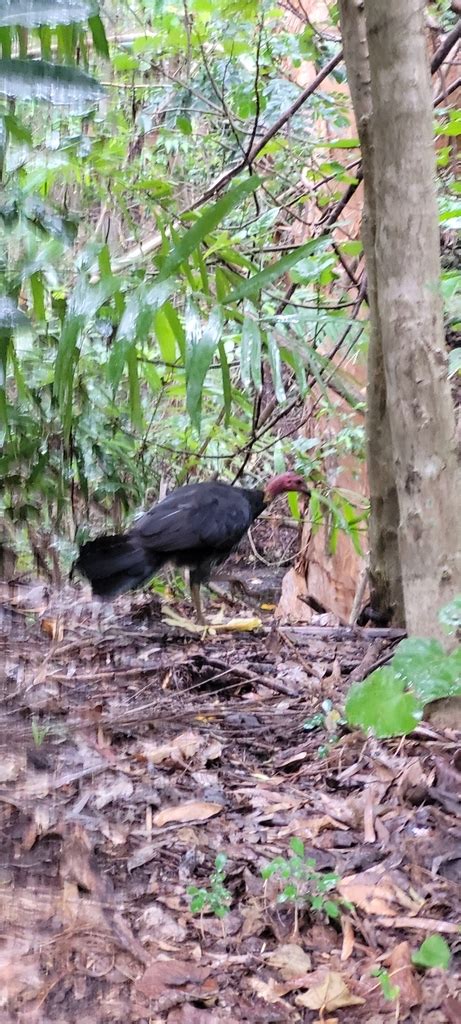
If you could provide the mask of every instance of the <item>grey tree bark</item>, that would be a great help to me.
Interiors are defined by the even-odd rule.
[[[340,14],[343,49],[351,98],[361,145],[364,186],[365,191],[361,233],[367,272],[367,291],[370,314],[370,332],[368,354],[367,418],[367,465],[370,493],[371,513],[369,525],[369,576],[371,604],[379,614],[391,611],[393,623],[404,625],[404,606],[398,537],[399,507],[395,480],[382,346],[382,333],[377,300],[376,260],[375,253],[376,222],[373,162],[373,124],[370,73],[365,21],[362,0],[340,0]]]
[[[401,564],[406,622],[409,633],[430,636],[438,635],[437,611],[461,590],[461,469],[456,440],[454,408],[448,381],[439,284],[439,233],[435,185],[435,157],[432,126],[432,103],[424,26],[423,0],[364,0],[369,59],[373,121],[372,167],[375,226],[376,312],[381,335],[395,479],[400,513],[398,537]]]

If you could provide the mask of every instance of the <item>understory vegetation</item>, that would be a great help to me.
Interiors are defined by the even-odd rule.
[[[362,494],[341,488],[341,474],[328,474],[329,457],[364,457],[364,392],[342,364],[363,361],[367,343],[366,287],[361,244],[349,207],[361,178],[359,143],[351,127],[335,8],[328,31],[317,33],[309,22],[293,25],[268,3],[215,5],[211,0],[192,0],[185,13],[182,3],[109,4],[101,16],[96,2],[60,4],[58,25],[54,4],[40,4],[40,22],[21,1],[0,18],[3,75],[0,227],[2,240],[1,351],[3,378],[0,391],[3,541],[14,545],[23,569],[32,550],[53,575],[59,562],[69,566],[76,542],[107,521],[117,527],[165,488],[213,475],[252,483],[290,464],[314,482],[310,516],[314,525],[327,520],[332,550],[340,529],[348,532],[357,550],[362,550],[367,508]],[[459,115],[441,102],[435,110],[435,131],[441,142],[438,152],[440,218],[444,230],[457,226],[460,189],[454,174],[454,148],[460,128]],[[451,337],[459,327],[459,266],[444,271],[443,286]],[[328,91],[321,80],[303,93],[295,73],[307,61],[331,70]],[[326,439],[321,426],[334,413],[340,428]],[[447,29],[454,18],[442,3],[438,12]],[[305,402],[308,398],[312,429],[304,437]],[[459,349],[453,349],[450,374],[459,372]],[[290,497],[291,512],[298,516],[296,497]]]

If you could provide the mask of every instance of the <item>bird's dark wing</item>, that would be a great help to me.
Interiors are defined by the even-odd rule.
[[[147,548],[160,552],[179,552],[188,550],[225,551],[236,545],[253,521],[254,513],[243,490],[222,483],[212,483],[185,486],[173,492],[146,513],[132,528],[130,532],[137,535]]]

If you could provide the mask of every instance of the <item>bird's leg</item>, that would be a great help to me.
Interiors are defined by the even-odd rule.
[[[191,582],[190,586],[192,603],[193,603],[196,613],[197,618],[197,622],[201,624],[206,624],[205,619],[203,615],[201,604],[200,587],[200,583],[195,582]]]

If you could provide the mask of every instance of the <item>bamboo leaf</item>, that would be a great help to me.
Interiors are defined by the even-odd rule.
[[[162,358],[166,364],[170,364],[174,363],[176,358],[176,342],[175,335],[169,320],[165,313],[164,309],[161,309],[156,312],[154,319],[155,332],[157,337]]]
[[[199,433],[200,429],[203,388],[206,375],[215,352],[221,338],[224,321],[221,307],[215,307],[201,336],[192,342],[187,353],[186,366],[186,405],[192,424]]]
[[[42,274],[39,271],[31,276],[30,281],[33,301],[34,315],[38,321],[45,321],[45,315],[44,291]]]
[[[19,25],[28,28],[33,28],[45,25],[51,26],[62,25],[85,21],[89,18],[98,14],[99,4],[94,0],[3,0],[0,10],[0,26],[15,26]]]
[[[34,99],[44,100],[54,105],[70,105],[74,113],[84,110],[98,102],[104,92],[103,87],[93,78],[78,68],[61,65],[55,65],[42,60],[20,59],[0,59],[0,94],[13,97],[20,100],[27,101]]]
[[[261,180],[254,175],[230,190],[203,213],[195,223],[186,231],[172,248],[161,266],[158,280],[162,281],[169,277],[177,271],[182,263],[189,257],[200,244],[208,233],[212,232],[217,226],[240,202],[257,189]]]
[[[127,362],[129,385],[130,414],[133,425],[141,430],[143,420],[141,406],[140,389],[138,373],[138,366],[136,346],[133,343],[130,347],[127,357]]]
[[[231,411],[232,391],[229,367],[225,347],[224,342],[220,340],[218,347],[221,365],[224,409],[225,413],[224,423],[226,427],[229,425]]]
[[[163,308],[164,314],[168,321],[175,336],[176,340],[181,356],[183,363],[185,363],[186,353],[186,340],[184,328],[180,320],[176,310],[170,302],[166,302]]]
[[[98,14],[93,17],[90,17],[88,21],[89,26],[92,36],[95,51],[100,55],[107,58],[110,56],[108,43],[104,26]]]
[[[267,340],[268,356],[272,374],[275,396],[278,402],[283,403],[286,401],[286,395],[282,377],[282,367],[279,347],[272,335],[268,335]]]
[[[299,247],[292,252],[287,254],[263,270],[244,281],[227,296],[226,302],[235,302],[255,294],[265,287],[275,279],[285,273],[300,260],[316,251],[320,245],[325,245],[324,239],[315,239]]]

